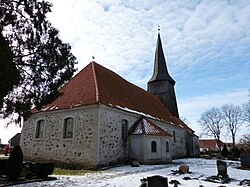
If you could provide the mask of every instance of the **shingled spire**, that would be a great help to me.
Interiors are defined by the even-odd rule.
[[[175,93],[174,88],[175,82],[168,72],[161,41],[160,34],[158,31],[158,35],[155,53],[154,65],[154,69],[152,78],[148,81],[148,91],[159,98],[170,112],[171,113],[175,116],[179,118],[178,110]]]
[[[165,59],[164,54],[162,47],[162,41],[161,43],[160,33],[158,33],[158,35],[156,47],[155,53],[154,66],[154,70],[152,78],[148,81],[151,82],[156,81],[160,81],[164,80],[169,81],[174,87],[175,83],[175,82],[169,74],[167,68]]]

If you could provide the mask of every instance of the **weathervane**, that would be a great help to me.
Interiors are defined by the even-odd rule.
[[[158,34],[160,31],[160,25],[158,25]]]

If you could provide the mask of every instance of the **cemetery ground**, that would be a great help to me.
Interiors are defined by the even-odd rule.
[[[60,186],[58,187],[76,187],[74,186],[83,187],[139,187],[141,183],[140,179],[145,178],[152,176],[159,175],[168,178],[168,182],[172,180],[178,180],[180,183],[179,187],[225,187],[248,186],[248,185],[241,181],[245,179],[250,181],[250,170],[238,169],[242,166],[239,161],[235,161],[227,160],[227,170],[230,180],[228,184],[223,184],[223,180],[215,179],[218,173],[216,163],[216,159],[190,158],[186,159],[181,159],[173,160],[172,164],[162,165],[141,165],[138,167],[131,167],[130,165],[120,166],[99,171],[94,171],[88,172],[60,170],[55,170],[56,175],[51,175],[57,178],[57,180],[47,181],[17,185],[21,187],[27,186],[30,187],[36,186],[41,187],[43,186],[54,187]],[[189,173],[183,174],[174,174],[181,164],[187,164],[189,167]],[[169,183],[169,187],[173,186]]]

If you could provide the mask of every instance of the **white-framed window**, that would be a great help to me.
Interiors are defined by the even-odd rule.
[[[123,119],[122,122],[122,140],[125,140],[123,141],[127,140],[128,136],[128,121],[125,119]]]
[[[64,119],[63,128],[63,139],[69,139],[73,138],[74,122],[74,118],[70,117]]]
[[[156,141],[152,141],[151,144],[151,151],[152,153],[156,153],[157,151],[157,145]]]
[[[38,138],[43,138],[45,125],[45,120],[41,119],[42,120],[38,120],[36,124],[35,137],[35,138],[40,139]]]
[[[169,152],[169,143],[170,142],[166,141],[166,152]]]

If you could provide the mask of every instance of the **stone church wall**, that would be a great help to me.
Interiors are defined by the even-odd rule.
[[[196,136],[196,135],[188,133],[187,131],[186,134],[186,146],[188,157],[195,157],[200,156],[199,145],[199,137]]]
[[[91,167],[96,165],[97,155],[97,137],[98,125],[98,110],[97,106],[83,107],[76,109],[72,109],[65,111],[59,110],[61,111],[46,112],[34,114],[25,122],[22,130],[21,141],[20,143],[23,151],[25,160],[42,161],[53,161],[57,163],[72,164],[72,165],[76,164],[87,165]],[[63,139],[63,127],[64,119],[68,117],[74,117],[74,124],[73,139]],[[45,125],[43,137],[39,139],[35,138],[35,127],[38,120],[41,119],[45,120]]]
[[[112,165],[116,164],[125,163],[128,161],[128,151],[129,147],[128,142],[128,138],[126,142],[122,140],[122,120],[124,119],[128,121],[128,129],[127,129],[129,132],[130,127],[139,119],[140,115],[134,114],[114,108],[102,105],[102,107],[100,107],[99,116],[100,120],[99,139],[99,159],[98,161],[100,166],[105,165]]]
[[[187,156],[186,143],[185,134],[186,130],[175,126],[170,124],[163,123],[158,121],[154,121],[155,125],[156,124],[164,130],[172,135],[171,144],[172,142],[172,155],[173,159],[176,158],[180,158],[185,157]],[[174,139],[174,135],[175,133],[175,137]]]
[[[20,144],[23,151],[25,160],[40,161],[53,161],[60,164],[83,166],[88,166],[88,168],[94,168],[103,166],[119,164],[128,162],[129,156],[129,137],[126,141],[122,139],[122,120],[127,120],[128,124],[127,133],[132,125],[140,118],[140,114],[133,113],[119,109],[103,105],[92,105],[90,106],[85,106],[73,109],[47,112],[33,114],[24,124],[22,131]],[[166,131],[173,135],[173,131],[175,131],[175,142],[172,136],[171,142],[173,158],[185,157],[187,153],[185,138],[185,130],[169,124],[150,119],[156,124]],[[64,119],[71,116],[74,120],[74,125],[73,138],[69,139],[63,139],[63,127]],[[45,120],[45,124],[44,133],[42,138],[35,138],[36,124],[41,119]]]

